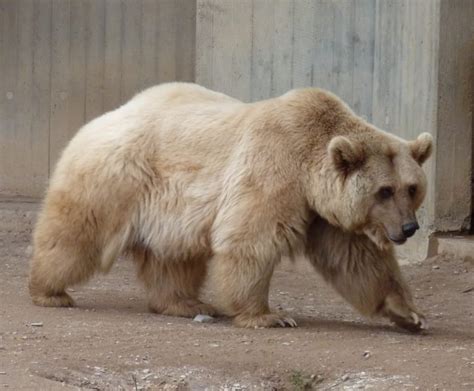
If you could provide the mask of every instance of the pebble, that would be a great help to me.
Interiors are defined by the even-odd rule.
[[[2,371],[0,371],[0,375],[6,375],[6,372]]]
[[[30,323],[30,326],[35,327],[43,327],[43,322],[34,322]]]
[[[212,316],[200,314],[199,314],[194,317],[193,321],[201,323],[212,323],[216,320]]]
[[[31,256],[33,253],[33,247],[30,245],[29,244],[26,248],[25,252],[27,256]]]
[[[363,353],[363,357],[365,358],[369,358],[371,355],[372,354],[368,351],[366,351]]]
[[[349,379],[349,375],[347,374],[346,374],[342,376],[342,381],[344,382],[348,380]]]
[[[439,265],[435,265],[431,268],[435,270],[440,269],[440,266]]]

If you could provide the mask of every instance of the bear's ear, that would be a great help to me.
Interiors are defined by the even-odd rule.
[[[421,165],[430,157],[433,149],[433,140],[432,136],[428,133],[421,133],[416,140],[409,142],[409,146],[411,153],[412,157]]]
[[[366,154],[362,144],[357,141],[352,141],[343,136],[335,136],[330,142],[328,148],[329,155],[336,168],[346,174],[347,174],[363,165],[366,159]]]

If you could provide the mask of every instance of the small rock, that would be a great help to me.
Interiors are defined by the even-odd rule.
[[[28,245],[25,251],[25,252],[27,256],[31,256],[33,253],[33,247],[30,245]]]
[[[94,369],[96,373],[96,375],[100,374],[105,373],[105,369],[100,367],[94,366]]]
[[[142,377],[142,380],[146,380],[152,376],[154,375],[151,373],[150,373],[146,374],[146,375]]]
[[[372,355],[371,354],[369,351],[365,351],[363,354],[363,357],[367,359],[368,358]]]
[[[441,269],[440,268],[440,266],[439,265],[435,265],[431,268],[435,270]]]
[[[347,374],[346,374],[342,376],[342,381],[344,382],[348,380],[349,379],[349,375]]]
[[[43,327],[43,322],[34,322],[30,323],[30,326],[35,327]]]
[[[193,321],[201,323],[213,323],[215,320],[212,316],[200,314],[199,314],[194,317]]]
[[[0,371],[0,375],[6,375],[6,372],[2,371]]]
[[[149,369],[144,369],[143,368],[142,373],[147,374],[151,372],[151,370]]]
[[[219,344],[213,343],[211,343],[210,346],[213,347],[219,347]]]

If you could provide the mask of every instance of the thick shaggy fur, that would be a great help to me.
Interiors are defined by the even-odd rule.
[[[296,325],[290,317],[271,312],[268,305],[268,290],[274,267],[282,257],[305,251],[308,242],[313,261],[324,275],[337,264],[341,271],[340,277],[329,278],[346,298],[364,313],[384,312],[392,291],[386,284],[401,281],[389,240],[399,236],[402,222],[413,217],[425,194],[426,181],[420,166],[431,152],[431,140],[425,135],[409,143],[381,131],[359,118],[333,94],[317,89],[294,90],[278,98],[247,104],[193,84],[171,83],[146,90],[121,107],[94,120],[80,130],[67,147],[57,165],[34,234],[34,248],[29,285],[33,303],[45,306],[69,306],[74,303],[65,288],[85,281],[98,271],[107,272],[120,254],[132,254],[148,292],[150,309],[159,313],[183,316],[215,312],[211,307],[199,301],[199,291],[208,266],[213,274],[222,308],[242,327]],[[340,240],[361,249],[353,260],[353,250],[337,255],[327,250]],[[380,185],[391,185],[394,190],[393,201],[382,202],[374,195]],[[328,221],[327,229],[308,230],[316,215]],[[366,291],[385,292],[386,302],[374,304],[375,293],[361,294]],[[411,301],[406,298],[399,313],[406,318],[412,309]],[[407,197],[406,184],[417,185],[417,194]],[[360,265],[351,278],[345,270],[353,264]],[[404,284],[400,283],[401,297],[409,297]],[[338,279],[353,281],[345,289]],[[347,236],[349,231],[359,236]]]
[[[321,218],[317,218],[311,225],[308,234],[308,243],[305,254],[315,268],[335,289],[339,293],[360,312],[364,315],[369,316],[382,315],[404,328],[414,331],[426,328],[426,322],[424,316],[417,311],[412,301],[411,293],[402,277],[392,248],[380,249],[367,236],[344,232],[340,229],[329,224]]]

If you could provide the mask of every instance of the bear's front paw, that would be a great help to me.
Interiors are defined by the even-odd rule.
[[[297,327],[297,323],[290,317],[284,314],[272,313],[257,315],[251,315],[243,314],[237,315],[234,319],[234,323],[237,327],[252,328],[258,328],[281,327]]]
[[[406,294],[404,295],[392,292],[385,299],[382,314],[386,316],[391,321],[400,327],[412,332],[418,332],[429,329],[425,317],[415,308],[410,299],[406,299]]]
[[[415,312],[410,312],[408,316],[401,316],[397,314],[392,314],[389,318],[390,320],[400,327],[405,329],[411,332],[418,332],[423,331],[428,329],[428,325],[426,320],[424,316]]]

